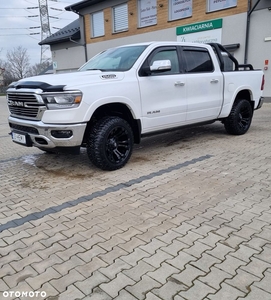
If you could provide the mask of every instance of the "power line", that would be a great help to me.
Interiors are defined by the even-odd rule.
[[[0,18],[6,18],[4,17],[14,18],[12,17],[17,18],[21,18],[34,17],[32,16],[22,16],[8,15],[3,15],[5,16],[0,16]],[[37,16],[39,16],[38,14]]]
[[[49,7],[50,9],[60,11],[65,11],[63,9],[53,8],[55,7]]]
[[[1,22],[0,27],[0,33],[1,41],[10,37],[10,40],[17,41],[21,40],[19,37],[26,41],[28,37],[38,41],[42,41],[58,30],[59,30],[75,19],[71,14],[67,15],[64,7],[73,3],[77,0],[25,0],[20,2],[16,2],[16,7],[2,7],[6,5],[12,6],[8,1],[0,4]],[[41,53],[40,60],[43,61],[47,61],[51,54],[49,45],[40,46]],[[47,14],[48,22],[41,21],[44,16],[44,11]],[[5,42],[5,48],[11,44]],[[14,20],[14,18],[18,19],[18,25]],[[46,46],[46,54],[44,49]],[[25,7],[19,7],[20,5]]]
[[[18,35],[16,36],[29,35],[36,35],[41,33],[31,33],[29,34],[0,34],[0,36],[13,36]]]
[[[48,1],[60,3],[65,3],[70,4],[76,2],[72,0],[71,2],[58,0],[48,0]]]
[[[33,27],[26,27],[22,28],[24,27],[18,28],[0,28],[0,30],[22,30],[29,29],[27,30],[31,29],[35,29],[40,28],[40,26],[37,26]]]
[[[50,18],[48,10],[48,4],[47,0],[39,0],[40,21],[41,23],[41,40],[43,40],[51,36],[50,23]],[[41,45],[41,54],[40,63],[46,62],[52,58],[49,58],[47,53],[51,52],[50,51],[50,46],[48,45],[43,45],[45,44]]]
[[[0,8],[1,10],[10,9],[12,10],[17,9],[15,10],[20,9],[24,9],[22,10],[29,9],[37,8],[39,7],[34,7],[20,8],[13,7],[11,8]]]

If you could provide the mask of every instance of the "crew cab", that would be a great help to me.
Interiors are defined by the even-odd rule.
[[[89,159],[96,166],[104,170],[115,170],[124,166],[128,161],[132,153],[134,143],[139,143],[143,136],[190,125],[203,124],[221,121],[229,134],[241,135],[247,132],[251,124],[254,110],[259,109],[263,102],[262,93],[264,85],[264,76],[262,70],[254,70],[251,64],[239,64],[236,59],[219,44],[206,44],[171,42],[149,42],[122,46],[106,50],[93,57],[76,72],[71,73],[47,75],[25,78],[11,84],[7,91],[7,102],[10,114],[8,119],[13,142],[29,147],[34,146],[46,152],[72,151],[77,153],[81,147],[86,147]]]

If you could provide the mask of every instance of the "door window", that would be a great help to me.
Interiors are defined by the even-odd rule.
[[[190,47],[192,48],[183,48],[183,52],[185,65],[185,72],[188,73],[194,73],[209,72],[213,72],[214,68],[211,58],[208,51],[206,49],[202,48]]]
[[[170,60],[171,64],[171,69],[167,71],[151,73],[152,76],[167,75],[173,74],[177,74],[180,72],[179,69],[179,64],[178,55],[176,47],[169,47],[165,48],[160,48],[155,50],[149,57],[145,62],[143,66],[150,66],[152,65],[154,61],[165,60]]]

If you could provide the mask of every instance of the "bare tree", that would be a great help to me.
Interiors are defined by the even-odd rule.
[[[3,81],[3,75],[5,68],[4,67],[5,63],[0,57],[0,80]],[[2,48],[0,48],[0,55],[2,51]],[[2,81],[1,83],[3,83]]]
[[[42,71],[43,71],[47,69],[48,69],[51,64],[51,63],[47,61],[48,62],[38,63],[34,64],[36,65],[31,66],[30,70],[30,74],[28,75],[33,76],[39,75]]]
[[[1,87],[4,86],[4,73],[5,69],[4,67],[4,63],[0,58],[0,92],[2,89]]]
[[[7,58],[6,67],[5,65],[6,72],[6,76],[10,79],[14,80],[18,80],[26,77],[29,76],[30,63],[29,56],[26,49],[21,46],[16,47],[18,48],[13,48],[13,50],[8,51],[6,56]]]
[[[0,78],[0,82],[3,86],[7,86],[11,83],[18,80],[26,77],[39,75],[43,71],[50,67],[50,62],[45,62],[41,64],[37,63],[33,65],[30,65],[30,61],[29,56],[26,49],[21,46],[18,46],[12,50],[8,51],[6,55],[6,60],[0,59],[0,71],[2,70],[2,78]],[[0,47],[0,54],[2,50]]]

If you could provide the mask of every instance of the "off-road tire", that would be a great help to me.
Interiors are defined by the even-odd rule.
[[[95,166],[103,170],[113,171],[122,168],[129,160],[133,150],[133,146],[134,142],[133,132],[129,124],[123,119],[119,117],[113,116],[103,118],[93,125],[90,131],[89,136],[87,143],[87,153],[90,160]]]
[[[229,134],[236,135],[242,135],[246,133],[250,127],[253,115],[253,111],[251,105],[248,100],[244,99],[238,99],[234,104],[231,111],[230,115],[226,118],[224,122],[224,126],[226,130]]]

